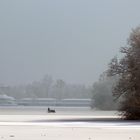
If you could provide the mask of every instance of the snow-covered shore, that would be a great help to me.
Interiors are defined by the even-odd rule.
[[[16,108],[14,108],[6,110],[6,108],[1,111],[0,112],[1,113],[0,118],[0,139],[7,140],[12,140],[10,139],[17,140],[140,140],[140,122],[139,122],[128,121],[124,122],[118,118],[120,117],[118,116],[116,111],[95,111],[88,109],[71,109],[73,108],[65,109],[57,108],[57,112],[55,113],[50,114],[46,112],[46,108],[23,108],[23,110],[22,111],[20,106],[16,112]]]
[[[47,126],[43,126],[35,125],[37,126],[32,125],[28,126],[27,124],[26,126],[20,125],[7,125],[1,126],[0,124],[0,139],[11,140],[11,139],[16,140],[140,140],[140,129],[138,128],[123,128],[117,127],[115,128],[111,127],[105,128],[107,127],[95,127],[91,128],[85,127],[68,127],[52,126],[54,127]]]

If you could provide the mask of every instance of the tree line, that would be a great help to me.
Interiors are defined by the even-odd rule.
[[[14,97],[15,99],[28,98],[54,98],[58,99],[73,98],[87,98],[85,99],[90,98],[92,97],[91,88],[84,85],[73,84],[69,84],[65,82],[66,81],[60,79],[56,80],[52,80],[54,79],[50,76],[46,75],[44,78],[39,81],[35,81],[30,84],[18,86],[1,86],[0,89],[0,93],[1,95],[6,94],[6,95]]]

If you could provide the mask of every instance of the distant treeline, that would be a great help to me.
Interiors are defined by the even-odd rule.
[[[1,86],[0,89],[0,95],[5,95],[3,94],[16,98],[14,99],[29,98],[54,98],[58,99],[73,98],[84,98],[82,99],[92,98],[92,95],[91,88],[84,85],[69,84],[62,80],[61,79],[57,80],[54,81],[51,76],[46,75],[42,80],[33,82],[33,83],[23,86],[16,86],[12,87],[8,86]]]
[[[114,99],[112,92],[112,86],[116,83],[117,79],[118,78],[112,77],[114,78],[110,78],[106,76],[106,73],[103,73],[100,77],[98,82],[94,83],[92,87],[88,87],[84,85],[69,84],[62,80],[61,79],[57,80],[53,80],[51,76],[45,76],[42,80],[34,82],[30,84],[23,86],[17,86],[13,87],[7,86],[1,86],[0,89],[0,95],[5,95],[13,97],[16,99],[30,98],[34,99],[39,98],[55,98],[56,100],[65,99],[92,99],[91,107],[103,110],[112,110],[117,109],[118,105],[119,104],[115,102]]]

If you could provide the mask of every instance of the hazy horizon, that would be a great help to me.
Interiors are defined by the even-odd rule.
[[[40,1],[36,0],[15,0],[11,1],[5,0],[0,2],[0,74],[0,84],[9,85],[14,85],[27,84],[42,79],[45,74],[50,75],[55,79],[62,79],[69,83],[91,85],[98,80],[100,74],[107,69],[107,66],[112,57],[119,54],[120,47],[125,46],[132,28],[137,27],[140,23],[139,7],[140,1],[136,0],[131,1],[123,0],[114,1],[110,0],[103,1],[99,0],[91,0],[87,1],[81,0],[70,0],[72,1],[58,0],[48,1],[44,0]]]

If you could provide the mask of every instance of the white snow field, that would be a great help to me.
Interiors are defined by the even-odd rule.
[[[88,108],[55,108],[56,113],[46,113],[47,107],[0,107],[0,139],[7,140],[140,140],[140,121],[125,121],[121,120],[116,111],[101,111],[91,110]]]

